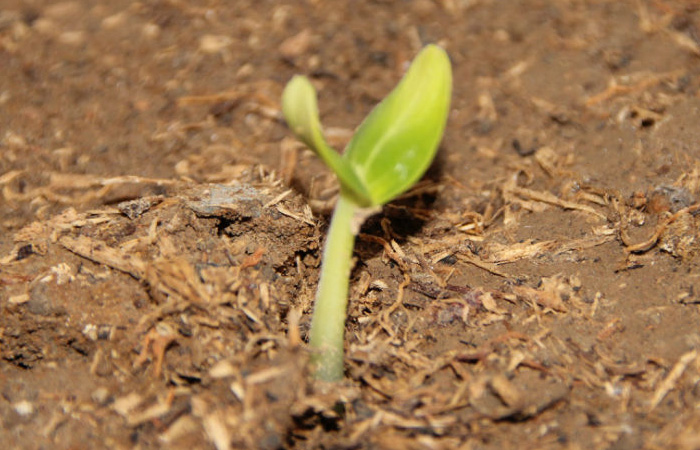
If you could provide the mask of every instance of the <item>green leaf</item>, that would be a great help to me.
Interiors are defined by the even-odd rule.
[[[422,50],[414,60],[408,72],[397,86],[370,114],[361,125],[348,145],[343,158],[349,162],[370,196],[371,205],[382,205],[409,189],[424,173],[432,162],[443,134],[449,110],[452,86],[452,77],[450,61],[445,51],[434,45],[429,45]]]
[[[284,89],[282,100],[282,108],[285,119],[291,130],[297,137],[314,151],[337,176],[341,185],[361,206],[368,206],[371,200],[364,186],[349,163],[340,156],[333,148],[328,145],[324,139],[320,122],[315,88],[306,77],[297,75],[292,78]]]

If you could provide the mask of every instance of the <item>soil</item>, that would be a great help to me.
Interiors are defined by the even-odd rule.
[[[214,0],[88,1],[1,0],[0,17],[0,440],[5,448],[499,449],[700,449],[700,2],[675,0],[592,0],[220,1]],[[306,344],[323,240],[337,190],[336,180],[315,156],[292,138],[279,112],[281,90],[294,73],[309,75],[319,91],[321,114],[329,142],[341,149],[361,120],[396,84],[413,56],[428,42],[443,46],[451,57],[455,79],[452,109],[439,156],[420,184],[367,221],[356,245],[346,335],[346,377],[330,386],[310,377]]]

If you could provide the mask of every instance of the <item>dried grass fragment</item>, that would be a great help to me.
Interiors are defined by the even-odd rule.
[[[681,356],[668,374],[656,389],[650,401],[648,411],[650,412],[656,408],[663,399],[676,385],[676,384],[690,363],[698,358],[698,350],[691,350]]]
[[[611,78],[606,89],[602,92],[588,98],[585,103],[585,106],[590,107],[594,106],[612,99],[616,97],[637,92],[645,91],[662,83],[673,80],[683,76],[685,70],[677,70],[663,73],[653,73],[643,72],[625,75],[618,78]]]
[[[599,212],[590,206],[569,201],[563,200],[548,192],[540,191],[535,191],[530,189],[514,186],[509,188],[510,193],[521,197],[525,199],[531,200],[559,207],[563,209],[577,210],[587,213],[604,220],[607,220],[607,216]]]
[[[94,240],[86,236],[70,237],[72,236],[64,236],[59,239],[59,243],[68,250],[76,254],[99,264],[102,264],[120,271],[129,274],[138,279],[144,279],[147,265],[145,261],[134,255],[129,255],[118,249],[107,246],[103,242]]]
[[[651,237],[646,240],[636,244],[632,244],[628,243],[628,238],[625,238],[626,233],[621,229],[621,235],[626,245],[625,251],[628,253],[644,253],[654,248],[667,231],[672,224],[686,215],[695,215],[700,209],[700,202],[685,208],[684,208],[660,221]],[[695,241],[694,232],[694,228],[685,226],[681,223],[681,227],[674,227],[672,230],[678,233],[679,239],[692,247]],[[667,241],[674,238],[670,235],[667,239]]]

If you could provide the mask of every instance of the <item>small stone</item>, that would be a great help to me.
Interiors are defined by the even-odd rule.
[[[82,334],[89,339],[95,342],[98,338],[98,332],[97,327],[93,324],[86,324],[82,331]]]
[[[59,263],[59,264],[50,268],[51,273],[55,275],[56,285],[60,286],[64,284],[69,283],[75,280],[75,269],[69,265],[65,263]]]
[[[127,395],[116,399],[113,404],[112,407],[119,415],[124,416],[128,415],[132,411],[142,403],[143,399],[138,393],[133,392]]]
[[[141,33],[142,32],[143,37],[150,39],[154,39],[158,37],[160,35],[161,29],[157,24],[152,23],[148,23],[143,26]]]
[[[111,30],[116,29],[124,25],[127,19],[127,14],[123,11],[116,14],[107,17],[102,20],[101,24],[101,28],[107,30]]]
[[[211,35],[207,34],[200,38],[200,42],[199,49],[203,52],[209,54],[214,54],[220,52],[232,44],[232,40],[229,36],[221,35]]]
[[[29,312],[42,316],[47,316],[52,315],[54,311],[54,307],[51,300],[47,283],[41,282],[35,285],[31,290],[29,295],[30,297],[26,304]]]
[[[69,31],[61,33],[58,37],[58,42],[66,45],[75,46],[81,45],[85,42],[86,38],[85,32],[81,31]]]
[[[210,370],[209,374],[211,377],[216,379],[230,377],[235,375],[236,371],[232,364],[229,361],[223,360],[214,365]]]
[[[108,358],[100,348],[95,352],[90,368],[90,373],[95,375],[99,377],[104,377],[108,376],[112,374],[114,369],[109,357]]]
[[[294,59],[306,53],[310,46],[312,39],[312,33],[308,28],[295,35],[283,41],[279,48],[280,53],[284,59]]]
[[[93,391],[91,395],[92,400],[97,404],[103,406],[109,403],[111,399],[111,394],[108,389],[104,387],[100,387]]]
[[[35,411],[34,405],[28,401],[24,400],[13,404],[13,408],[17,414],[23,417],[27,417],[32,415]]]

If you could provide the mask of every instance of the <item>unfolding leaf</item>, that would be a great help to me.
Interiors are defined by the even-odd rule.
[[[349,144],[344,156],[348,160],[369,194],[373,205],[380,205],[386,203],[412,186],[424,173],[432,162],[443,134],[449,110],[452,85],[451,65],[446,52],[435,45],[429,45],[421,51],[400,83],[370,114],[362,124]]]
[[[306,77],[297,75],[292,78],[285,88],[282,98],[282,108],[284,116],[290,128],[297,137],[316,153],[337,176],[343,188],[363,206],[369,206],[369,197],[365,188],[350,165],[334,149],[328,145],[324,139],[320,122],[315,89],[311,83]]]

